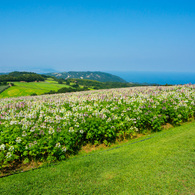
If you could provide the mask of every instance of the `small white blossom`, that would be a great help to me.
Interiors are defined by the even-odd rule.
[[[60,143],[56,143],[55,147],[60,148],[61,146],[61,144]]]
[[[22,134],[23,137],[27,136],[27,134],[24,130]]]
[[[62,146],[62,151],[65,152],[67,151],[65,150],[67,150],[65,146],[63,148]]]
[[[3,145],[0,145],[0,150],[5,150],[5,144],[1,144]]]
[[[82,130],[80,130],[80,132],[82,135],[84,131]]]
[[[16,140],[17,143],[20,143],[22,141],[20,137],[17,137]]]
[[[34,132],[35,130],[36,129],[32,128],[31,127],[30,132]]]
[[[14,150],[14,146],[10,146],[9,151],[13,151]]]
[[[106,122],[111,122],[111,118],[109,117]]]
[[[6,155],[7,160],[8,159],[12,156],[11,152],[8,152]]]
[[[70,127],[69,130],[69,132],[74,132],[74,131],[73,127]]]
[[[50,127],[49,130],[49,134],[53,134],[55,132],[53,128]]]

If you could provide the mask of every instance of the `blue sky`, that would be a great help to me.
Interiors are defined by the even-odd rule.
[[[152,71],[156,71],[191,72],[195,72],[195,1],[183,0],[165,0],[161,1],[143,0],[65,0],[0,0],[0,72],[17,70],[36,71],[43,70],[47,71],[51,70],[64,71]]]

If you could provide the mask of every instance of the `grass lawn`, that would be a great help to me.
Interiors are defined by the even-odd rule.
[[[194,145],[195,141],[195,121],[178,127],[169,129],[118,145],[108,149],[99,150],[88,154],[83,153],[58,164],[2,178],[0,178],[0,194],[134,194],[187,194],[195,194],[195,171],[194,167],[195,157],[194,153],[195,149]],[[139,141],[145,139],[145,141]]]
[[[55,81],[50,81],[50,79],[48,83],[47,79],[45,82],[28,82],[30,83],[22,82],[14,82],[14,85],[16,86],[13,86],[4,91],[0,94],[0,98],[14,97],[25,96],[32,95],[30,94],[37,93],[35,94],[40,95],[42,94],[50,91],[51,90],[57,91],[58,90],[61,88],[65,87],[69,87],[68,85],[62,84],[57,84],[57,82]]]

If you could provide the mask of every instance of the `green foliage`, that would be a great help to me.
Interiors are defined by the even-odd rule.
[[[7,82],[5,81],[1,82],[0,81],[0,86],[5,85],[7,85]]]
[[[45,79],[44,77],[38,74],[31,72],[20,72],[14,71],[16,72],[12,72],[6,75],[0,75],[0,82],[15,81],[23,81],[27,82],[40,81],[44,81]]]
[[[59,80],[58,83],[59,84],[63,84],[63,80]]]
[[[31,96],[36,96],[37,94],[36,93],[32,93]]]
[[[133,87],[137,86],[141,86],[141,84],[130,83],[114,82],[101,82],[92,80],[84,79],[68,79],[66,80],[70,82],[68,83],[74,83],[76,82],[77,87],[78,85],[83,86],[90,88],[97,89],[103,89],[118,88]],[[72,85],[75,86],[75,85],[76,84]]]

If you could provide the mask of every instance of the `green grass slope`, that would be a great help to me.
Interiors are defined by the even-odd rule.
[[[27,96],[32,94],[35,93],[38,95],[40,95],[50,91],[51,90],[57,91],[58,90],[61,88],[66,87],[70,87],[64,84],[59,84],[55,81],[51,80],[47,80],[44,82],[28,82],[30,83],[24,82],[14,82],[14,85],[16,86],[13,86],[4,91],[0,94],[0,98],[12,97]]]
[[[195,174],[194,167],[195,157],[194,153],[195,133],[195,121],[179,127],[174,128],[160,132],[125,143],[107,150],[97,151],[88,155],[84,154],[73,157],[68,160],[55,165],[6,177],[0,179],[0,194],[145,194],[195,194]],[[144,139],[146,141],[140,141]]]
[[[8,87],[9,89],[9,85],[0,85],[0,93],[1,93],[7,89]]]

